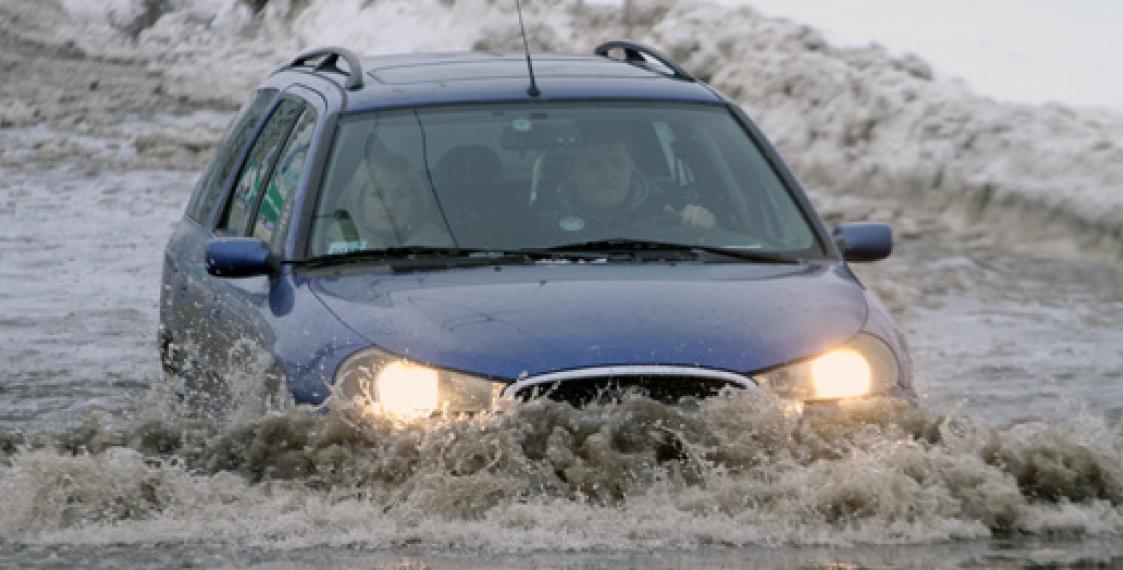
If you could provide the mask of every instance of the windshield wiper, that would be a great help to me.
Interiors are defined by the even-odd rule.
[[[366,249],[334,254],[323,255],[292,262],[297,265],[315,268],[352,263],[383,262],[396,266],[416,267],[515,264],[528,263],[545,259],[598,259],[604,256],[581,253],[535,249],[508,249],[470,248],[435,246],[398,246],[379,249]]]
[[[662,254],[660,258],[665,259],[667,253],[685,254],[693,258],[705,253],[733,259],[763,263],[800,263],[800,259],[789,255],[751,250],[644,240],[615,238],[574,243],[544,248],[501,249],[434,246],[401,246],[378,249],[367,249],[319,256],[289,262],[304,267],[315,268],[354,263],[386,263],[397,269],[418,269],[488,265],[526,264],[544,260],[589,261],[605,259],[607,255],[622,254],[638,260],[643,253]]]
[[[646,252],[658,253],[665,252],[685,253],[697,256],[703,253],[741,260],[762,263],[801,263],[801,259],[794,256],[780,253],[759,251],[754,249],[735,248],[645,240],[621,238],[612,238],[568,244],[547,248],[547,251],[574,253],[596,252],[601,253],[625,253],[634,256]]]
[[[296,263],[305,267],[323,267],[343,264],[373,262],[384,262],[393,265],[418,261],[431,266],[435,262],[442,264],[453,264],[460,265],[465,263],[474,264],[515,263],[524,261],[522,257],[516,258],[506,251],[474,248],[441,247],[427,246],[399,246],[379,249],[366,249],[323,255],[302,260]]]

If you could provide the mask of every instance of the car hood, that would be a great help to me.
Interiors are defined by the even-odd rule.
[[[646,364],[693,366],[748,373],[816,353],[848,339],[862,327],[868,310],[862,288],[842,265],[672,264],[542,264],[524,266],[489,267],[395,274],[343,267],[334,274],[310,277],[312,290],[343,323],[381,349],[433,365],[503,379],[583,367]]]

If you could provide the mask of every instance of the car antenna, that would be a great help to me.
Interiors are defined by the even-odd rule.
[[[524,48],[530,80],[530,85],[527,91],[528,95],[535,97],[539,96],[541,93],[537,86],[534,74],[526,32],[521,9],[521,0],[516,0],[516,5]]]

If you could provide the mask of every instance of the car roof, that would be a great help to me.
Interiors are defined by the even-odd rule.
[[[358,57],[361,68],[361,87],[348,89],[343,113],[407,106],[515,101],[594,100],[612,99],[670,101],[721,102],[721,98],[705,84],[641,62],[628,62],[607,57],[548,54],[533,54],[532,59],[539,95],[533,97],[527,92],[530,84],[525,54],[478,51],[465,52],[423,53]],[[354,87],[357,82],[333,62],[315,67],[315,72],[344,86],[350,83]]]

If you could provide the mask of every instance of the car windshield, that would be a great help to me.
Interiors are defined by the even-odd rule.
[[[771,166],[736,119],[724,107],[698,104],[599,103],[495,104],[384,111],[343,117],[324,176],[307,253],[310,258],[404,248],[456,248],[462,250],[605,249],[628,244],[676,244],[811,257],[824,254],[804,214]]]

